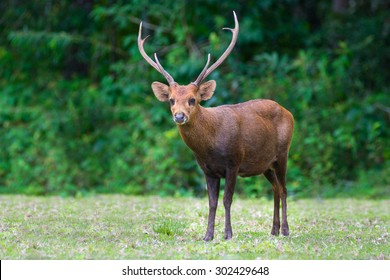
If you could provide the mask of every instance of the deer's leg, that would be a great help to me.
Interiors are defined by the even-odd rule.
[[[237,178],[237,171],[235,170],[228,170],[226,175],[225,184],[224,197],[223,199],[225,211],[225,236],[224,236],[226,240],[231,239],[233,235],[231,223],[231,206]]]
[[[277,179],[275,171],[271,169],[268,169],[264,174],[265,176],[272,185],[272,187],[274,198],[274,209],[273,224],[271,232],[272,235],[279,235],[280,225],[280,216],[279,212],[280,206],[280,196],[278,179]]]
[[[209,208],[208,225],[207,229],[206,234],[203,240],[206,241],[211,241],[214,237],[214,231],[216,212],[218,203],[218,199],[220,186],[220,178],[214,178],[207,176],[206,177],[207,186],[209,201]]]
[[[287,156],[279,159],[275,167],[275,170],[277,178],[279,185],[279,191],[281,199],[282,205],[282,233],[285,237],[289,235],[289,228],[287,218],[287,199],[286,178]]]
[[[281,201],[282,199],[282,233],[284,236],[288,236],[289,234],[289,228],[287,218],[287,190],[285,186],[283,186],[283,191]]]

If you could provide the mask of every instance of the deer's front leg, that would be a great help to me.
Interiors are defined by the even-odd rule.
[[[233,235],[231,223],[231,206],[234,192],[237,178],[237,171],[235,170],[228,170],[226,176],[224,195],[224,199],[223,199],[225,210],[225,236],[224,236],[226,240],[231,239]]]
[[[218,199],[220,186],[220,178],[215,178],[207,176],[206,177],[207,186],[209,201],[209,208],[208,225],[206,234],[204,238],[204,241],[211,241],[214,237],[214,231],[216,212],[218,203]]]

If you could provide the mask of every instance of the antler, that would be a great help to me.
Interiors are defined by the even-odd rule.
[[[205,67],[202,71],[194,83],[193,81],[192,84],[198,87],[204,79],[216,69],[229,55],[233,49],[237,40],[239,31],[239,25],[236,14],[233,10],[235,25],[234,29],[228,28],[222,28],[225,30],[230,30],[232,33],[232,39],[228,47],[219,59],[209,68],[208,67],[209,62],[210,58],[210,54],[208,55],[208,59]]]
[[[234,29],[228,28],[222,28],[225,30],[230,30],[232,33],[232,39],[228,47],[219,59],[209,68],[208,67],[210,60],[210,54],[208,54],[208,58],[206,64],[204,68],[196,80],[192,84],[198,87],[204,79],[216,69],[229,55],[233,49],[237,40],[238,36],[239,29],[239,25],[236,14],[233,10],[235,25]],[[175,83],[173,77],[163,68],[158,59],[156,52],[154,55],[155,61],[147,55],[144,49],[144,45],[145,41],[149,38],[149,35],[143,39],[141,38],[142,34],[142,21],[140,24],[138,38],[138,47],[140,52],[142,56],[148,63],[165,77],[170,85]]]
[[[158,59],[156,53],[154,55],[156,62],[147,55],[145,51],[143,46],[145,42],[149,37],[149,35],[147,36],[143,39],[141,38],[142,32],[142,21],[140,24],[138,38],[138,47],[140,52],[142,56],[148,63],[165,77],[170,85],[175,83],[175,82],[172,76],[163,68]]]
[[[210,54],[208,54],[208,58],[206,64],[204,68],[196,80],[197,81],[190,83],[196,86],[197,87],[199,87],[200,84],[204,78],[206,72],[210,61]]]

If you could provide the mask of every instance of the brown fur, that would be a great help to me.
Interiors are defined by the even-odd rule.
[[[161,101],[170,101],[172,114],[177,123],[180,134],[187,146],[193,151],[197,161],[204,173],[206,178],[209,198],[209,213],[208,226],[204,240],[208,241],[214,238],[214,224],[221,178],[225,178],[225,188],[223,201],[225,209],[225,239],[232,239],[232,232],[230,212],[237,176],[247,177],[264,174],[271,183],[274,196],[274,216],[271,234],[275,235],[279,234],[280,226],[279,208],[282,201],[282,235],[289,235],[289,229],[287,219],[287,205],[286,200],[287,194],[285,178],[288,153],[293,133],[294,120],[290,112],[272,100],[255,100],[233,105],[225,105],[213,108],[204,108],[199,103],[212,97],[216,86],[215,81],[209,81],[202,84],[198,88],[193,84],[182,86],[175,83],[168,86],[158,82],[152,83],[152,88],[157,98]]]

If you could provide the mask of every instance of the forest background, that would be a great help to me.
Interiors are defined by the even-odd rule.
[[[142,0],[120,1],[41,1],[4,0],[0,2],[0,193],[17,194],[79,196],[97,193],[119,193],[137,195],[203,196],[205,181],[190,150],[183,143],[171,118],[168,104],[160,103],[152,94],[150,83],[166,80],[143,60],[137,48],[139,22],[144,21],[144,36],[151,34],[145,49],[150,54],[157,52],[164,66],[180,84],[192,82],[204,65],[208,52],[214,60],[227,48],[231,34],[220,29],[234,26],[232,11],[236,11],[240,24],[240,32],[236,46],[229,58],[208,77],[217,81],[217,92],[204,106],[215,106],[240,102],[256,98],[272,98],[294,114],[296,125],[289,160],[287,187],[291,197],[343,197],[388,198],[390,181],[390,128],[390,1],[336,0],[307,1],[303,0],[225,1],[210,0],[196,1],[150,1]],[[247,178],[238,180],[237,192],[244,197],[270,196],[272,187],[263,179]]]

